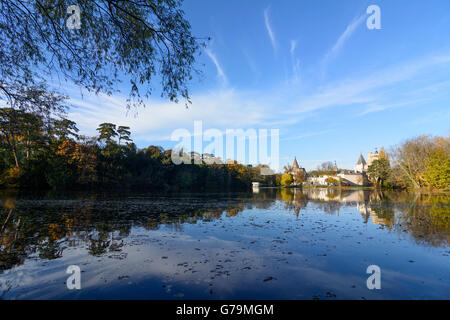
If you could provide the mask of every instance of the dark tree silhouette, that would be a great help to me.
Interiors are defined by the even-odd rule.
[[[200,46],[200,41],[192,36],[190,25],[181,9],[182,0],[138,0],[130,1],[108,0],[80,0],[76,2],[80,10],[81,24],[80,29],[69,29],[65,24],[73,12],[67,10],[74,2],[67,0],[0,0],[0,100],[26,98],[20,94],[20,88],[48,82],[49,77],[61,76],[95,93],[101,92],[110,94],[117,89],[117,84],[124,80],[130,83],[131,88],[127,107],[145,104],[143,99],[150,95],[157,80],[160,84],[162,96],[168,97],[172,101],[177,101],[181,97],[189,101],[188,82],[193,77],[195,57]]]

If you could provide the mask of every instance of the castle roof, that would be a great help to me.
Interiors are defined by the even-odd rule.
[[[359,165],[361,164],[366,165],[366,162],[362,154],[361,153],[357,163],[355,164]]]
[[[296,159],[296,156],[294,159],[293,165],[293,169],[299,169],[299,167],[298,163]]]

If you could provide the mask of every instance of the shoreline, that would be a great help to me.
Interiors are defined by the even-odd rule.
[[[281,186],[277,188],[284,189],[326,189],[349,190],[369,190],[388,191],[403,192],[421,194],[441,194],[450,195],[450,190],[436,190],[424,188],[418,189],[407,189],[385,188],[378,188],[371,186],[348,186],[344,187],[334,186],[292,186],[294,187],[288,186]]]

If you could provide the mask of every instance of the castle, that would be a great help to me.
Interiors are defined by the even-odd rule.
[[[354,167],[355,172],[362,173],[366,172],[368,168],[373,162],[374,161],[379,159],[380,158],[380,154],[378,152],[376,148],[374,153],[369,152],[367,155],[368,162],[366,162],[362,154],[360,154],[360,156],[357,162]]]
[[[295,156],[294,161],[290,173],[293,177],[294,181],[294,184],[298,184],[302,182],[302,180],[305,180],[307,176],[307,174],[305,169],[300,167]]]
[[[354,171],[348,170],[338,170],[336,163],[334,169],[335,173],[334,175],[326,174],[315,176],[309,176],[304,168],[301,168],[295,158],[292,166],[292,170],[289,172],[294,178],[294,185],[300,184],[296,177],[304,176],[307,180],[302,184],[306,185],[317,186],[325,186],[330,185],[329,180],[333,179],[337,181],[342,185],[353,186],[365,186],[369,185],[369,180],[367,174],[368,167],[376,160],[380,159],[380,154],[376,149],[374,153],[371,152],[367,153],[367,163],[361,152],[360,156],[354,166]]]

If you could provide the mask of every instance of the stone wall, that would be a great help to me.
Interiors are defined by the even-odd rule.
[[[339,180],[340,177],[344,183],[345,182],[351,186],[365,186],[369,184],[368,180],[366,175],[361,173],[338,173],[337,176],[333,176],[325,175],[318,177],[308,177],[306,183],[304,184],[308,185],[312,185],[323,186],[329,185],[325,182],[326,179],[330,177]]]
[[[366,175],[364,174],[359,173],[349,174],[339,173],[338,176],[342,178],[342,181],[346,182],[352,186],[363,186],[368,185],[368,180]]]

